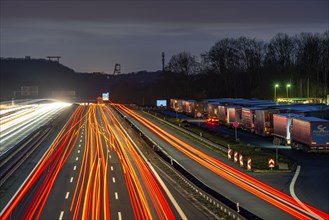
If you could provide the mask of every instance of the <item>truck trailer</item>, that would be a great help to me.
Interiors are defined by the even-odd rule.
[[[329,122],[328,120],[312,117],[302,117],[298,118],[293,118],[292,122],[291,145],[292,149],[298,149],[310,152],[311,151],[329,151]]]
[[[280,111],[279,109],[256,109],[255,112],[255,134],[257,134],[263,136],[271,136],[273,132],[273,114],[277,114],[281,112]]]
[[[241,125],[242,129],[250,132],[253,133],[255,128],[255,110],[259,110],[263,108],[255,107],[244,107],[246,108],[242,108],[242,118]]]
[[[274,138],[273,143],[279,143],[285,145],[290,145],[291,143],[291,132],[292,120],[293,118],[297,118],[304,117],[303,115],[290,113],[284,113],[280,114],[274,114],[273,117],[273,132],[272,134]]]

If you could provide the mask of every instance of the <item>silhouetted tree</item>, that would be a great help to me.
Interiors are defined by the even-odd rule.
[[[192,92],[192,87],[191,89],[193,79],[193,75],[194,75],[200,72],[200,64],[197,59],[197,57],[187,52],[180,52],[180,53],[173,55],[170,59],[165,69],[166,71],[177,74],[175,77],[177,84],[181,89],[183,96],[187,98],[192,96]]]

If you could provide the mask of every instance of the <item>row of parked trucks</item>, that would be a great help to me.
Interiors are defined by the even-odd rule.
[[[185,114],[196,118],[198,117],[207,118],[209,123],[217,123],[232,127],[234,122],[238,122],[239,128],[261,136],[273,136],[275,143],[289,145],[294,149],[303,149],[307,151],[329,151],[329,106],[324,104],[280,104],[269,100],[247,99],[241,99],[224,98],[220,99],[194,100],[170,99],[170,107],[173,111],[185,113]]]

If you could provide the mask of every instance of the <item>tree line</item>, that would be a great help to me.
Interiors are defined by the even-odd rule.
[[[328,93],[329,51],[329,30],[322,33],[301,33],[294,36],[289,36],[284,33],[278,33],[268,42],[261,41],[254,38],[243,37],[235,38],[225,38],[218,41],[207,51],[198,56],[192,54],[186,51],[180,52],[172,56],[166,66],[165,71],[160,78],[155,86],[165,99],[171,97],[195,99],[230,97],[273,99],[274,85],[279,84],[277,91],[278,97],[286,97],[286,85],[290,84],[288,97],[316,97],[325,98]]]

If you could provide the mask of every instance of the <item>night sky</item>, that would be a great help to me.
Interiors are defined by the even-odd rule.
[[[161,69],[161,51],[166,52],[166,62],[173,54],[183,51],[187,51],[198,56],[203,52],[208,50],[214,45],[216,41],[226,37],[233,37],[246,36],[266,41],[280,31],[292,35],[302,32],[323,32],[329,29],[329,0],[297,0],[230,1],[135,1],[50,1],[1,1],[1,57],[19,57],[30,56],[34,58],[44,58],[49,55],[58,55],[62,56],[61,62],[77,71],[84,72],[104,71],[112,74],[115,62],[121,63],[122,72],[145,70],[153,71]]]

